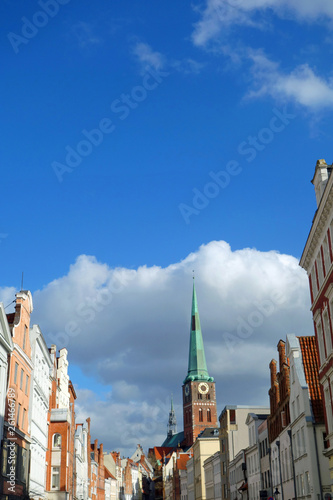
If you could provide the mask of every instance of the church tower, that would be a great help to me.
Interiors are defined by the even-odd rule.
[[[205,356],[196,295],[195,284],[193,280],[192,312],[191,315],[191,327],[189,353],[188,372],[182,386],[183,392],[183,405],[184,437],[185,445],[190,446],[193,444],[200,432],[209,427],[218,427],[217,416],[215,386],[214,380],[208,373]]]
[[[173,396],[171,396],[171,408],[169,414],[168,425],[168,429],[167,438],[170,438],[176,434],[177,434],[177,426],[176,417],[173,404]]]

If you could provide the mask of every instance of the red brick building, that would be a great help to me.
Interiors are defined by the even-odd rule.
[[[5,417],[4,439],[2,445],[1,491],[8,500],[20,498],[28,498],[29,466],[30,447],[29,422],[29,411],[30,389],[32,368],[29,330],[30,326],[30,316],[33,309],[32,297],[30,292],[21,290],[16,296],[15,312],[7,315],[8,322],[11,332],[13,344],[13,350],[9,362],[9,371],[8,390],[6,402]]]
[[[269,442],[271,443],[279,436],[283,429],[290,424],[289,398],[290,394],[290,370],[289,361],[286,357],[285,348],[285,341],[280,340],[277,347],[279,355],[279,372],[277,372],[277,362],[273,359],[270,364],[271,384],[271,388],[269,389],[270,407],[270,414],[267,420],[268,424],[268,428]]]
[[[104,460],[103,445],[102,443],[98,449],[98,440],[96,439],[91,445],[90,453],[91,457],[91,469],[92,471],[91,482],[93,486],[92,496],[92,500],[104,500],[105,496],[105,473]]]

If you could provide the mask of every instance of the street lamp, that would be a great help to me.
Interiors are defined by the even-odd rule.
[[[274,492],[274,496],[275,500],[278,500],[278,498],[280,494],[280,493],[277,487],[276,488]]]

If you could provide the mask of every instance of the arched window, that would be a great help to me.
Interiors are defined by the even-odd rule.
[[[209,408],[207,411],[207,421],[210,422],[211,422],[211,411]]]
[[[203,413],[202,409],[199,409],[199,422],[203,422]]]
[[[61,448],[61,435],[58,433],[57,433],[53,435],[53,448]]]

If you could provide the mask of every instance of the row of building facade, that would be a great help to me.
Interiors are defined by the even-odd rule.
[[[153,469],[139,444],[132,458],[121,458],[119,452],[105,453],[102,444],[98,445],[98,440],[91,441],[90,418],[82,423],[76,422],[75,411],[76,392],[68,374],[68,351],[64,348],[57,352],[55,344],[48,348],[38,325],[30,325],[30,317],[33,310],[33,304],[31,292],[21,290],[16,296],[14,313],[6,314],[4,306],[0,302],[0,429],[1,451],[0,500],[34,499],[67,500],[138,500],[151,497],[153,490]]]
[[[160,464],[161,494],[166,500],[211,500],[215,499],[232,500],[258,500],[262,499],[289,500],[331,500],[333,492],[333,178],[331,174],[333,166],[318,159],[312,181],[315,189],[317,208],[300,263],[308,274],[315,336],[303,336],[289,335],[278,343],[278,361],[273,359],[269,364],[270,374],[269,407],[225,406],[218,419],[211,418],[212,413],[204,405],[215,405],[215,390],[213,380],[208,374],[204,354],[199,319],[194,317],[197,312],[196,301],[192,309],[191,343],[201,349],[191,348],[188,375],[183,384],[183,412],[185,437],[179,433],[166,440],[161,446],[150,450],[151,457]],[[174,421],[174,417],[170,411],[169,423]]]
[[[219,425],[213,428],[208,427],[200,433],[191,447],[185,453],[182,449],[159,447],[150,452],[161,457],[161,474],[163,478],[164,499],[169,500],[221,500],[255,500],[272,498],[276,500],[311,499],[315,500],[329,498],[331,494],[331,481],[328,454],[328,447],[324,413],[324,407],[319,380],[319,358],[315,336],[298,337],[294,335],[287,335],[286,341],[280,341],[278,345],[278,361],[272,360],[270,364],[271,386],[269,390],[270,406],[266,407],[239,405],[226,405],[219,416]]]

